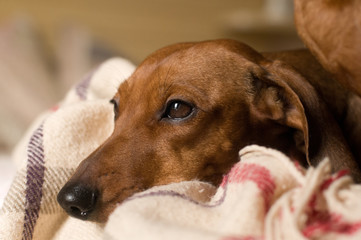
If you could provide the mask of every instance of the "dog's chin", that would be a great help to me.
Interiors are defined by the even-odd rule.
[[[88,221],[99,223],[106,223],[108,219],[111,214],[115,209],[116,208],[116,204],[110,204],[105,207],[100,206],[98,207],[89,215],[89,217],[85,220]]]

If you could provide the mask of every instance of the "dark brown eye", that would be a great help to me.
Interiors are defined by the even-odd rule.
[[[114,119],[117,119],[119,110],[118,101],[114,99],[110,100],[110,103],[113,104],[114,108]]]
[[[183,119],[189,116],[193,112],[193,108],[194,109],[192,105],[181,100],[174,100],[169,103],[166,109],[165,113],[163,117],[165,118],[177,120]]]

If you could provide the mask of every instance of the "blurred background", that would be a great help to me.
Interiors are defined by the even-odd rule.
[[[43,111],[49,108],[62,98],[68,89],[99,63],[113,56],[122,56],[137,64],[150,53],[159,48],[172,43],[187,41],[196,41],[219,38],[233,38],[244,42],[260,51],[271,51],[298,48],[303,46],[296,34],[293,22],[292,0],[144,0],[79,0],[75,1],[65,0],[61,1],[37,0],[28,1],[20,0],[0,1],[0,169],[5,169],[11,150],[34,118]],[[1,178],[7,178],[8,170],[0,172]]]

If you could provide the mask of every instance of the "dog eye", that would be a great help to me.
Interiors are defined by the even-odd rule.
[[[193,107],[192,105],[181,100],[174,100],[169,103],[167,107],[163,117],[165,118],[179,120],[179,119],[183,119],[187,117],[192,113],[194,108]]]
[[[118,101],[114,99],[112,99],[111,98],[110,103],[113,104],[114,108],[114,119],[117,119],[119,110]]]

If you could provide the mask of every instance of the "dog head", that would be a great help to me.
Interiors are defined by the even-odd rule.
[[[223,176],[239,158],[238,153],[241,148],[249,144],[257,144],[278,149],[307,166],[308,157],[308,127],[302,102],[293,89],[298,86],[303,92],[309,91],[307,82],[294,70],[266,59],[248,46],[231,40],[206,41],[208,42],[178,44],[166,47],[150,55],[120,87],[111,102],[114,106],[115,124],[114,132],[105,142],[80,164],[74,174],[58,195],[59,204],[71,215],[83,219],[104,222],[116,205],[135,193],[159,185],[196,179],[219,184]]]

